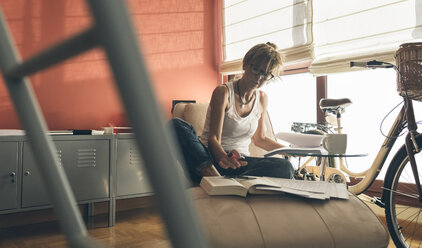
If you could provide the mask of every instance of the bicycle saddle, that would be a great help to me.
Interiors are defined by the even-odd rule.
[[[350,99],[346,98],[336,99],[322,98],[319,103],[320,109],[325,112],[328,112],[336,114],[343,112],[345,108],[351,104],[352,102]]]

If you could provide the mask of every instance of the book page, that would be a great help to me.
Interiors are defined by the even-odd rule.
[[[312,181],[300,180],[296,180],[277,178],[269,178],[269,180],[271,180],[281,187],[284,188],[290,188],[298,190],[310,192],[315,193],[326,193],[329,189],[329,183],[325,181]]]
[[[243,185],[247,188],[249,189],[252,187],[260,185],[260,186],[273,187],[279,187],[277,184],[270,180],[264,177],[260,177],[248,176],[246,179],[242,178],[236,178],[236,181]]]
[[[302,197],[308,198],[321,200],[325,200],[330,199],[330,195],[325,193],[316,193],[300,190],[295,189],[291,188],[269,188],[264,186],[260,186],[255,189],[258,190],[265,191],[263,190],[269,191],[283,193],[287,193],[295,195]]]
[[[216,186],[225,187],[234,186],[246,188],[245,186],[240,183],[234,178],[228,178],[220,176],[208,176],[210,177],[203,177],[203,179],[205,178],[206,182],[207,180],[211,187],[218,187]]]
[[[335,183],[331,183],[324,181],[316,181],[296,180],[268,177],[267,179],[272,181],[280,186],[281,190],[286,192],[299,195],[304,194],[308,194],[310,198],[319,199],[328,199],[332,198],[345,199],[349,199],[349,194],[347,190],[347,186],[345,184]]]

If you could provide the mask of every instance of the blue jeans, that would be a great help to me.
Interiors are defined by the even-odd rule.
[[[202,177],[200,173],[202,169],[212,163],[221,175],[239,176],[240,175],[263,176],[286,178],[293,178],[294,174],[294,168],[288,160],[280,158],[258,158],[245,156],[245,160],[248,164],[237,169],[222,169],[215,160],[207,147],[201,143],[192,125],[183,120],[178,118],[174,118],[169,121],[169,125],[173,127],[177,140],[179,143],[181,152],[185,160],[185,169],[191,180],[196,183],[199,183]]]

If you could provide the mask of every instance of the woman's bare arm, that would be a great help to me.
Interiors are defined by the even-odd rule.
[[[255,133],[252,138],[255,145],[267,151],[283,147],[285,146],[281,144],[270,138],[266,136],[265,131],[265,117],[267,109],[268,98],[266,94],[265,93],[261,91],[260,94],[260,100],[261,116],[258,122],[258,127]]]
[[[229,108],[228,94],[229,94],[227,87],[223,85],[216,87],[213,93],[210,104],[211,111],[210,116],[210,127],[208,141],[208,147],[213,155],[216,161],[219,163],[220,167],[225,169],[230,168],[235,169],[248,163],[245,161],[239,161],[240,155],[236,150],[231,152],[236,156],[229,157],[226,152],[221,145],[221,138],[224,120],[225,111]]]

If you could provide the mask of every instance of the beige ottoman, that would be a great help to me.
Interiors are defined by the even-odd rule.
[[[375,248],[388,246],[389,238],[387,230],[377,217],[368,206],[352,194],[349,200],[332,199],[327,201],[313,200],[287,195],[254,195],[244,198],[236,196],[208,196],[200,187],[190,188],[201,221],[207,236],[212,246],[217,248],[230,247],[251,247],[255,248],[264,247],[268,248],[273,247],[344,247],[359,248],[366,247]]]

